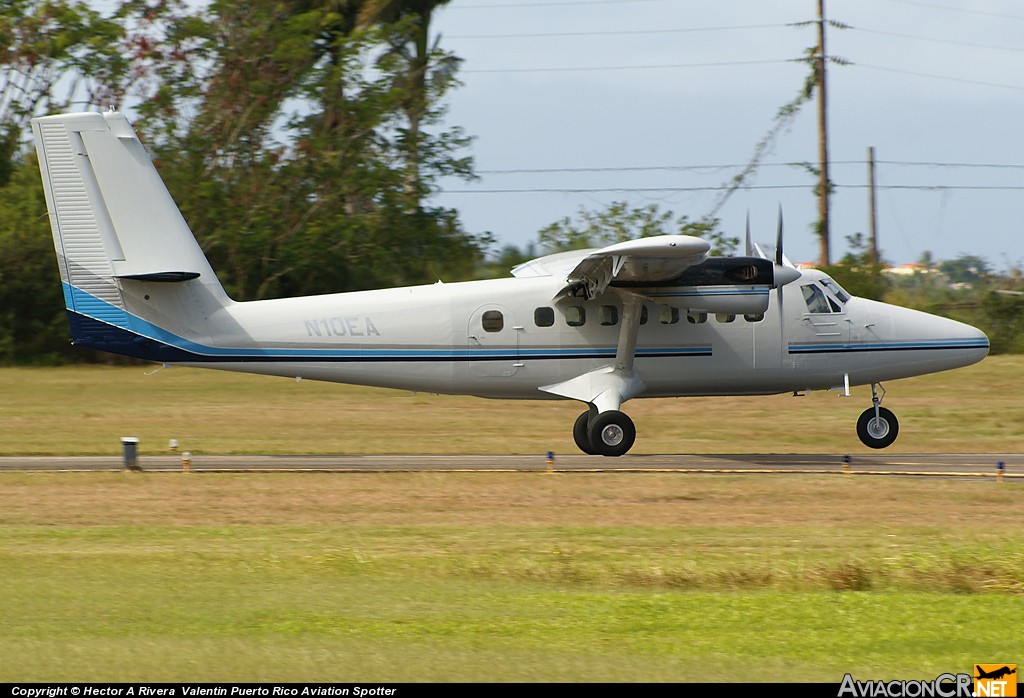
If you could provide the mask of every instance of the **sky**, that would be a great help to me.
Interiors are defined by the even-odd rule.
[[[491,232],[501,244],[527,245],[544,226],[584,209],[597,211],[618,200],[699,219],[715,209],[720,191],[753,157],[757,144],[771,129],[778,109],[796,97],[809,71],[806,64],[793,61],[817,43],[815,24],[818,9],[816,0],[454,0],[435,12],[432,28],[442,47],[462,57],[461,86],[449,95],[446,124],[460,126],[471,136],[478,181],[445,180],[436,203],[458,209],[468,232]],[[829,27],[825,51],[846,63],[829,65],[827,87],[831,174],[836,190],[831,201],[832,262],[847,250],[846,236],[869,229],[867,148],[875,148],[878,238],[883,257],[893,265],[918,261],[927,250],[936,260],[979,254],[998,270],[1024,263],[1024,136],[1024,0],[826,0],[826,18],[847,28]],[[817,105],[809,102],[777,140],[746,189],[735,191],[717,213],[724,231],[740,237],[749,211],[754,239],[773,242],[779,206],[784,214],[786,255],[795,262],[817,260],[815,177],[794,163],[818,163]]]

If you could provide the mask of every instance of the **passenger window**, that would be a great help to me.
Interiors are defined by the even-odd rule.
[[[677,308],[670,306],[662,306],[659,312],[660,322],[663,324],[676,324],[679,320],[679,311]]]
[[[757,314],[745,314],[744,319],[749,322],[755,323],[760,322],[764,320],[764,313]]]
[[[725,324],[734,322],[737,316],[734,314],[717,313],[715,317],[717,322]]]
[[[535,325],[538,327],[551,327],[554,323],[554,310],[550,307],[539,307],[535,309],[534,316]]]
[[[707,322],[708,316],[706,312],[689,311],[687,314],[687,319],[689,323],[694,324],[702,324]]]
[[[573,305],[574,306],[568,306],[565,311],[565,317],[567,325],[575,327],[584,325],[586,320],[585,307]]]
[[[502,330],[504,325],[502,312],[495,310],[484,311],[482,318],[482,327],[487,332],[498,332]]]
[[[602,326],[615,326],[618,322],[618,311],[615,306],[603,305],[599,309],[599,321]]]
[[[648,310],[646,304],[641,307],[640,319],[639,324],[643,325],[647,324],[648,320]]]
[[[800,288],[810,313],[830,313],[830,308],[823,292],[815,285],[805,285]]]

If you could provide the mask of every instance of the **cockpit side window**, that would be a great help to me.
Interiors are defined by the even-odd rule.
[[[810,284],[801,286],[801,291],[810,313],[830,313],[831,309],[823,291],[817,286],[813,284]]]

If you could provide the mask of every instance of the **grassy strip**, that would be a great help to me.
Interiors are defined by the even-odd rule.
[[[848,671],[860,678],[931,678],[944,671],[968,671],[972,662],[1021,662],[1024,642],[1010,621],[1024,611],[1024,506],[1017,483],[891,479],[867,481],[814,477],[744,478],[667,475],[332,475],[30,474],[0,473],[0,567],[3,571],[0,681],[242,681],[837,681]]]
[[[0,368],[0,455],[63,454],[118,454],[120,436],[139,436],[143,454],[163,451],[172,437],[193,453],[300,453],[323,454],[427,453],[451,454],[577,452],[569,430],[581,407],[573,401],[493,401],[464,397],[428,395],[190,369],[170,369],[146,376],[146,368],[70,367],[51,369]],[[831,392],[796,398],[785,396],[635,400],[626,406],[640,433],[632,453],[867,453],[853,432],[857,417],[870,403],[870,391],[862,387],[844,401]],[[1024,395],[1017,388],[1024,357],[998,355],[970,368],[889,384],[886,404],[901,418],[901,435],[889,452],[1024,453]]]

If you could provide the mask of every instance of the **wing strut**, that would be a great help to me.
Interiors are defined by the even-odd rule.
[[[619,409],[622,403],[641,394],[647,388],[634,369],[634,361],[644,298],[632,293],[616,290],[623,303],[623,312],[614,364],[603,367],[560,383],[539,387],[542,391],[592,404],[601,413]]]
[[[627,371],[632,371],[640,323],[643,301],[641,297],[635,294],[626,294],[621,294],[623,302],[623,317],[618,340],[615,366],[616,370]]]

